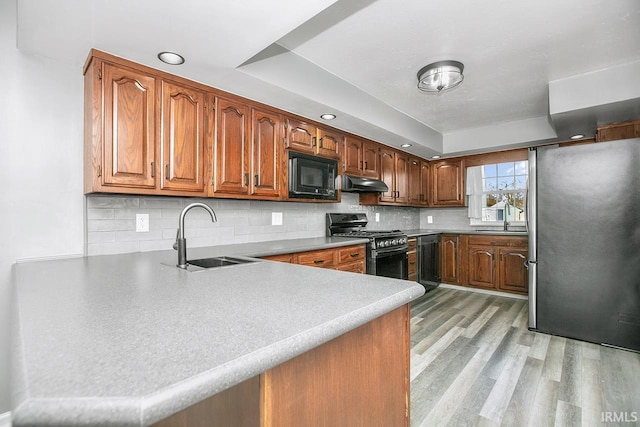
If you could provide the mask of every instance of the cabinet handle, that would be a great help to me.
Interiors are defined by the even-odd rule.
[[[151,170],[151,176],[152,178],[155,177],[155,162],[151,162],[150,166]]]
[[[245,180],[244,185],[247,186],[249,185],[249,175],[250,174],[246,173],[244,175]]]
[[[314,264],[320,264],[324,263],[324,260],[314,260],[314,262],[313,260]]]
[[[259,185],[259,176],[260,175],[256,174],[254,176],[254,184],[257,188]]]
[[[364,169],[367,170],[368,168],[368,163],[366,160],[364,163]]]
[[[360,169],[363,169],[363,163],[364,162],[360,161]]]
[[[357,257],[359,254],[359,252],[354,252],[356,253],[351,253],[350,256],[353,257]]]
[[[323,148],[323,141],[324,137],[321,137],[319,141],[319,148]]]
[[[316,137],[312,137],[312,147],[316,147],[317,143],[317,139]]]
[[[165,179],[169,180],[170,179],[169,175],[170,167],[169,169],[169,164],[166,164],[165,167]]]

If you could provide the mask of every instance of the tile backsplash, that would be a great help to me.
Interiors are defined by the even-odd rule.
[[[311,203],[256,201],[244,200],[115,195],[86,195],[86,255],[97,255],[171,249],[176,237],[179,216],[182,209],[189,204],[198,201],[208,204],[216,213],[217,223],[212,223],[208,213],[202,209],[192,209],[185,218],[185,236],[190,247],[195,247],[325,236],[325,212],[366,212],[369,219],[368,229],[420,229],[421,216],[419,208],[379,206],[359,206],[358,195],[353,193],[343,193],[341,203]],[[149,232],[135,232],[136,214],[149,214]],[[272,212],[283,212],[283,225],[272,226]],[[377,212],[380,218],[379,223],[374,220]]]

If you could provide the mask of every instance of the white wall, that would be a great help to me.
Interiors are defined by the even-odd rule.
[[[9,351],[8,317],[10,297],[10,273],[12,264],[17,260],[42,257],[78,255],[83,253],[82,139],[83,82],[81,69],[47,59],[24,55],[16,49],[16,6],[14,1],[1,0],[0,5],[0,80],[2,84],[2,99],[0,106],[0,217],[0,413],[10,410],[9,373],[8,365]]]

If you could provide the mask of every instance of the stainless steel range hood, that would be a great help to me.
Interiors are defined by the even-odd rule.
[[[348,175],[341,175],[341,185],[340,187],[343,192],[386,192],[390,189],[384,182],[377,179],[356,176]]]

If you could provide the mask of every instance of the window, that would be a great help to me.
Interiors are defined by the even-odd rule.
[[[472,223],[481,224],[496,222],[524,222],[526,213],[525,200],[528,173],[528,161],[517,161],[495,164],[485,165],[478,167],[475,173],[469,175],[471,179],[482,180],[474,185],[479,191],[481,187],[481,197],[475,197],[476,203],[480,203],[481,210],[476,208],[476,214],[472,216]],[[474,198],[470,196],[470,206]]]

